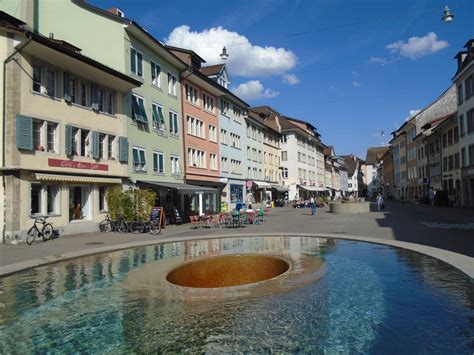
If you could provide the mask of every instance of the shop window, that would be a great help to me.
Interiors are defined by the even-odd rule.
[[[69,209],[70,207],[69,219],[70,221],[77,220],[86,220],[90,219],[90,203],[91,195],[89,186],[69,186]]]
[[[32,216],[39,215],[50,215],[59,214],[59,194],[58,187],[54,185],[43,185],[35,183],[31,183],[31,201],[30,210]]]

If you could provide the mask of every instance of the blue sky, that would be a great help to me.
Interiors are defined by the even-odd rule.
[[[389,140],[389,134],[408,117],[410,111],[423,108],[449,87],[456,68],[456,62],[453,57],[474,34],[474,0],[443,1],[431,0],[406,1],[368,0],[353,1],[343,0],[264,0],[222,1],[214,0],[198,1],[90,0],[94,5],[104,8],[116,6],[123,10],[126,16],[138,22],[157,38],[171,44],[190,47],[212,64],[221,61],[218,56],[223,45],[227,45],[230,56],[227,62],[232,81],[231,87],[244,97],[251,106],[269,105],[286,115],[312,122],[318,129],[325,144],[334,145],[337,154],[356,154],[364,158],[367,147],[380,145]],[[453,23],[445,24],[440,20],[446,4],[455,15]],[[383,129],[385,137],[379,135]]]

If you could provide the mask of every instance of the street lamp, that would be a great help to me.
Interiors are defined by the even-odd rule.
[[[229,56],[229,53],[228,55],[225,45],[222,50],[222,54],[221,52],[220,56],[223,60],[227,60]]]
[[[441,19],[446,23],[452,22],[453,18],[454,18],[454,14],[450,12],[450,10],[448,6],[445,6],[444,10],[444,14]]]

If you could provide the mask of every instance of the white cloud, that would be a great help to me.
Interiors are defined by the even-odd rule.
[[[357,81],[353,80],[355,81],[352,81],[352,85],[355,87],[360,87],[361,85],[361,83]]]
[[[398,41],[388,45],[385,47],[393,53],[397,53],[402,56],[408,57],[414,60],[418,58],[426,55],[433,54],[445,48],[449,45],[447,41],[442,40],[438,40],[437,35],[433,32],[429,32],[423,37],[413,37],[409,38],[407,42],[402,41]]]
[[[422,110],[418,109],[413,109],[409,111],[409,116],[406,117],[405,121],[407,121],[415,115],[417,114]]]
[[[295,85],[299,83],[300,83],[300,79],[294,74],[287,74],[283,75],[283,83],[285,83],[291,85]]]
[[[210,65],[223,62],[220,56],[223,47],[226,46],[229,57],[226,62],[227,67],[231,74],[246,77],[262,77],[276,75],[282,75],[296,66],[298,62],[298,58],[293,52],[283,48],[267,47],[252,45],[246,37],[236,32],[233,32],[221,27],[213,27],[199,32],[195,31],[191,31],[189,26],[184,25],[174,28],[165,40],[166,44],[170,45],[194,50],[199,55],[207,61],[206,65]]]
[[[390,62],[387,58],[383,57],[370,57],[369,60],[369,62],[382,65],[383,66],[390,63]]]
[[[264,89],[263,85],[261,84],[259,80],[252,80],[245,83],[241,84],[236,88],[232,88],[232,92],[241,98],[245,100],[254,100],[264,98],[273,98],[279,95],[279,92],[274,91],[270,89]]]

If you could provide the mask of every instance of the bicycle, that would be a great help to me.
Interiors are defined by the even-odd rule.
[[[159,220],[157,219],[151,219],[145,222],[139,221],[137,221],[131,222],[130,227],[130,231],[135,234],[148,232],[154,235],[160,234],[161,232],[161,224]]]
[[[102,232],[109,232],[113,230],[115,230],[116,226],[114,221],[111,220],[109,215],[107,214],[105,219],[100,222],[99,225],[99,230]]]
[[[28,245],[31,245],[34,241],[36,237],[42,237],[43,241],[47,241],[51,239],[52,238],[54,233],[53,226],[51,223],[46,222],[46,221],[48,217],[38,217],[40,218],[35,218],[33,226],[30,228],[27,234],[27,238],[26,241]],[[41,222],[42,226],[41,231],[36,224]]]

